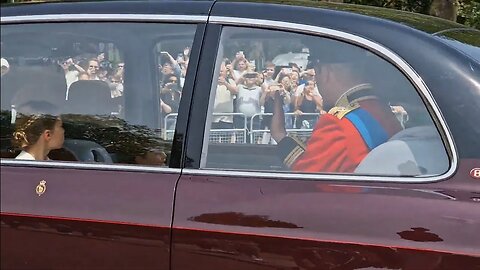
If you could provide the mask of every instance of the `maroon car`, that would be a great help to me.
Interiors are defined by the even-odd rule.
[[[480,269],[480,31],[441,19],[400,11],[321,2],[271,1],[267,3],[232,1],[161,1],[97,2],[16,4],[1,6],[1,258],[1,269],[415,269]]]

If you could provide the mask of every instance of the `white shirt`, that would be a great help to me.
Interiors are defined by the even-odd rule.
[[[302,85],[298,85],[296,90],[294,94],[294,96],[298,97],[299,95],[300,97],[303,92],[305,85],[306,84],[300,84]],[[318,86],[315,86],[313,91],[313,95],[316,96],[320,96],[321,98],[321,96],[317,87]]]
[[[21,151],[21,153],[15,157],[15,159],[28,160],[35,160],[34,156],[29,153],[25,151]]]
[[[260,87],[255,85],[251,88],[247,88],[246,86],[242,85],[238,85],[237,104],[237,111],[241,113],[245,114],[245,116],[250,117],[257,113],[260,113],[261,108],[260,107],[259,102],[262,91]]]
[[[21,151],[21,153],[15,157],[15,159],[28,160],[35,160],[35,159],[33,155],[25,151]],[[47,156],[47,160],[51,160],[48,158]]]
[[[215,99],[214,109],[214,113],[233,113],[233,105],[234,95],[228,89],[225,85],[218,85],[217,87]],[[219,121],[231,123],[233,122],[233,118],[230,114],[230,116],[214,116],[213,118],[213,122],[219,122]]]
[[[246,73],[247,73],[247,70],[242,71],[236,70],[234,68],[233,72],[236,79],[237,77],[237,80],[241,77]]]
[[[79,72],[74,70],[69,70],[65,75],[67,87],[65,99],[68,100],[69,90],[70,87],[72,83],[78,81],[78,78]]]

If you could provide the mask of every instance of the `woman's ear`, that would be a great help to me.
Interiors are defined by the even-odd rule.
[[[42,133],[42,137],[46,140],[50,140],[52,136],[52,134],[51,130],[46,130]]]

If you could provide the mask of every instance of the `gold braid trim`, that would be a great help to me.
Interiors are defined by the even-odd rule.
[[[287,155],[283,161],[283,162],[287,167],[291,167],[296,160],[305,152],[306,144],[297,137],[295,136],[289,136],[290,138],[294,140],[297,145],[296,145],[291,152]]]

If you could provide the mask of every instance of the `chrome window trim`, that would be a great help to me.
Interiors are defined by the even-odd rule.
[[[380,176],[321,174],[316,175],[282,172],[269,172],[208,169],[188,169],[160,168],[144,166],[107,164],[96,164],[65,162],[22,161],[13,159],[0,159],[0,165],[46,168],[96,169],[124,171],[180,173],[190,175],[231,176],[286,179],[358,181],[376,181],[402,183],[423,183],[443,180],[454,174],[458,165],[458,155],[449,129],[433,97],[421,77],[400,57],[385,47],[367,39],[347,33],[336,30],[321,27],[276,21],[229,17],[213,16],[209,18],[205,16],[171,15],[131,14],[59,14],[53,15],[13,16],[1,17],[1,23],[46,22],[91,21],[110,21],[114,20],[131,21],[147,21],[206,22],[220,24],[235,26],[244,26],[282,30],[287,30],[320,36],[330,37],[349,42],[374,51],[396,65],[410,80],[428,103],[437,118],[446,142],[445,146],[451,160],[449,169],[446,173],[436,176],[410,177]]]
[[[434,182],[445,179],[448,172],[445,174],[437,176],[422,176],[418,177],[400,176],[384,176],[362,175],[335,174],[321,173],[317,174],[297,173],[285,171],[272,172],[268,171],[245,171],[230,169],[232,170],[226,170],[211,168],[206,169],[182,169],[182,175],[197,175],[210,177],[215,176],[233,178],[241,177],[258,179],[259,178],[293,181],[298,180],[315,180],[347,182],[350,181],[373,182],[406,183],[425,183]]]
[[[458,166],[458,154],[450,131],[441,112],[430,91],[423,80],[413,69],[409,64],[396,54],[384,46],[365,38],[348,33],[323,27],[286,22],[233,17],[211,16],[209,19],[209,23],[233,26],[264,28],[276,30],[284,30],[320,36],[333,38],[350,43],[375,52],[394,65],[409,79],[418,92],[427,102],[426,106],[430,107],[438,121],[434,121],[442,137],[448,155],[450,159],[450,167],[444,174],[432,176],[421,176],[417,177],[401,176],[340,175],[341,174],[308,174],[285,172],[269,172],[253,171],[225,170],[212,168],[188,169],[183,169],[182,174],[193,175],[228,176],[256,177],[265,178],[290,179],[319,180],[362,181],[376,181],[402,183],[418,183],[433,182],[443,180],[454,174]],[[207,147],[204,142],[202,152],[202,158],[201,165],[206,164]]]
[[[47,15],[41,15],[9,16],[1,17],[0,23],[9,23],[46,22],[74,22],[83,21],[81,22],[90,21],[123,21],[127,22],[132,21],[144,21],[165,22],[186,23],[184,22],[202,23],[206,23],[209,16],[195,15],[167,15],[145,14],[49,14]]]
[[[149,172],[172,173],[176,173],[180,175],[181,169],[137,165],[108,164],[102,163],[82,163],[72,162],[50,161],[21,160],[13,159],[6,159],[2,158],[0,161],[0,165],[4,168],[3,166],[14,167],[25,167],[44,168],[67,169],[97,170],[114,171],[141,172]]]

